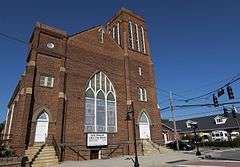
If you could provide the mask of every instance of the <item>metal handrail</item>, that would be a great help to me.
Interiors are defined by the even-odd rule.
[[[58,161],[60,161],[60,151],[59,146],[57,142],[54,137],[54,135],[52,135],[52,143],[54,147],[56,154],[57,158],[58,156]]]

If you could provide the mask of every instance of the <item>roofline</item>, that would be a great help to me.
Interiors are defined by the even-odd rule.
[[[173,128],[169,126],[164,123],[161,122],[161,124],[167,127],[172,130],[175,130]]]
[[[131,10],[127,9],[123,7],[119,10],[119,11],[114,14],[107,22],[106,20],[105,26],[107,26],[107,24],[112,22],[123,12],[127,13],[127,14],[131,15],[131,16],[141,20],[141,21],[145,22],[144,17],[138,14],[137,14]]]
[[[72,37],[73,37],[84,32],[92,30],[97,28],[98,27],[102,27],[103,25],[102,24],[98,24],[98,25],[90,27],[81,31],[74,33],[68,36],[69,38]]]
[[[19,80],[16,87],[15,88],[12,94],[7,106],[8,106],[9,109],[14,100],[20,89],[20,86],[21,80]]]
[[[218,130],[231,129],[239,129],[239,127],[237,126],[233,126],[235,127],[227,127],[219,128],[205,129],[201,129],[195,131],[197,132],[207,131]],[[189,133],[193,132],[193,130],[191,131],[179,131],[179,129],[176,131],[179,133]]]
[[[181,122],[188,121],[188,120],[195,121],[197,119],[205,118],[210,117],[222,116],[223,114],[219,113],[221,114],[216,114],[205,116],[192,118],[180,120],[175,121],[177,122]],[[240,113],[236,113],[239,114],[240,116]],[[225,118],[226,118],[227,117],[225,117]],[[223,117],[224,117],[224,116],[223,116]]]

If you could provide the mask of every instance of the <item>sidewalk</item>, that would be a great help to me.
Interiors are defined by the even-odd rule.
[[[191,161],[199,159],[194,155],[185,154],[181,152],[167,152],[167,153],[148,155],[150,156],[139,156],[139,161],[140,167],[162,167],[173,166],[179,162],[190,161]],[[132,167],[134,163],[130,160],[124,160],[130,156],[125,156],[123,157],[113,158],[105,160],[99,160],[79,161],[66,161],[59,165],[59,167]],[[133,156],[130,157],[134,158]]]

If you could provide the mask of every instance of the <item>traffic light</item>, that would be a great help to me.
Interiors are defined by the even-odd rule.
[[[236,107],[233,107],[232,110],[232,114],[233,118],[236,118],[237,116],[237,111]]]
[[[223,109],[224,113],[224,116],[227,117],[229,116],[228,109],[224,107]]]
[[[219,106],[218,99],[215,95],[214,93],[213,96],[213,103],[215,107]]]
[[[222,88],[218,90],[218,97],[222,96],[224,93],[224,89]]]
[[[229,100],[234,99],[234,96],[232,88],[229,84],[227,87],[227,91],[229,99]]]

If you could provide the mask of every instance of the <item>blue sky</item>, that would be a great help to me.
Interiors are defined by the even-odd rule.
[[[174,97],[176,104],[211,103],[211,98],[191,102],[187,103],[180,101],[182,96],[186,98],[197,96],[216,88],[225,83],[234,76],[239,73],[240,51],[240,24],[239,20],[240,16],[240,1],[234,0],[171,0],[154,0],[142,1],[144,0],[94,1],[90,0],[86,1],[58,1],[54,0],[28,1],[14,1],[10,0],[1,2],[0,11],[0,33],[5,33],[28,42],[34,24],[38,21],[54,26],[66,31],[70,34],[75,33],[95,25],[104,23],[116,12],[123,6],[145,17],[148,29],[151,50],[155,67],[155,73],[157,82],[158,94],[158,100],[162,108],[168,105],[168,94],[159,89],[170,90],[179,95]],[[1,52],[0,73],[1,77],[0,86],[0,120],[4,119],[8,100],[21,74],[24,70],[27,50],[27,46],[18,42],[12,41],[0,36],[0,48]],[[178,119],[194,116],[216,113],[216,108],[190,108],[177,110]],[[238,98],[240,90],[239,82],[233,85],[235,96]],[[170,112],[166,110],[161,113],[164,118],[170,118]],[[221,98],[222,101],[227,101],[227,98]]]

